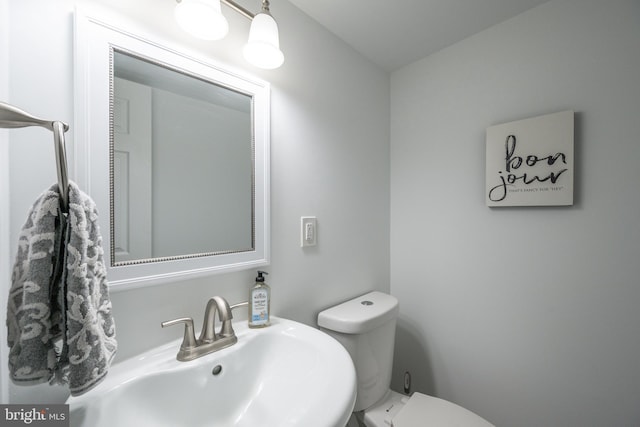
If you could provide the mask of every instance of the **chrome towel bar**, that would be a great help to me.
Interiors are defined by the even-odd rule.
[[[38,118],[16,107],[6,103],[0,102],[0,128],[15,128],[35,126],[40,126],[50,130],[54,133],[55,153],[57,170],[58,184],[61,200],[61,207],[63,212],[68,213],[68,174],[64,134],[69,128],[68,124],[60,121],[49,121]]]

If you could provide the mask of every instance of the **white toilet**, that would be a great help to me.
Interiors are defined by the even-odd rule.
[[[450,427],[493,427],[487,421],[470,411],[450,402],[415,392],[411,397],[400,394],[389,389],[391,377],[394,348],[396,322],[398,311],[398,302],[395,297],[381,292],[371,292],[323,311],[318,314],[318,324],[321,329],[339,341],[349,351],[356,369],[357,383],[357,397],[354,410],[358,415],[358,423],[363,423],[367,427],[420,427],[427,426]]]

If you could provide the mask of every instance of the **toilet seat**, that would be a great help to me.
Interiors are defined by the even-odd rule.
[[[411,397],[392,391],[388,390],[384,398],[374,405],[364,411],[364,424],[368,427],[489,427],[495,427],[487,421],[470,411],[458,405],[448,401],[416,392]]]
[[[390,427],[393,418],[403,409],[410,397],[388,389],[384,397],[374,405],[369,408],[365,409],[363,414],[365,427]]]
[[[482,418],[470,411],[460,406],[448,401],[416,392],[411,397],[406,404],[393,418],[391,422],[391,427],[416,427],[427,426],[450,427],[464,426],[465,427],[495,427]]]

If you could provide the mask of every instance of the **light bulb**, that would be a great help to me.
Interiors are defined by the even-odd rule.
[[[227,35],[229,27],[226,18],[222,15],[221,10],[220,0],[182,0],[176,5],[175,12],[175,17],[180,27],[185,31],[195,37],[206,40],[219,40]]]
[[[284,56],[279,47],[279,40],[278,27],[276,22],[270,14],[266,13],[259,13],[253,18],[249,33],[249,39],[243,50],[244,56],[247,61],[258,67],[265,69],[272,69],[280,67],[284,61]]]

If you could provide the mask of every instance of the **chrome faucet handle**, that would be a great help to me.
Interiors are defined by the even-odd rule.
[[[231,320],[223,322],[220,333],[221,335],[230,336],[236,335],[232,327]],[[239,308],[244,307],[248,307],[248,300],[243,302],[237,303],[229,307],[229,319],[231,319],[233,310]]]
[[[248,301],[242,301],[244,302],[237,303],[233,305],[230,306],[231,310],[232,310],[243,307],[248,307]]]
[[[218,304],[219,319],[221,320],[222,324],[219,333],[220,337],[229,337],[236,336],[232,326],[232,321],[233,317],[232,310],[228,302],[223,297],[217,297],[221,299]]]
[[[197,345],[195,337],[194,326],[192,318],[179,318],[160,323],[163,328],[183,323],[185,324],[184,337],[180,349],[179,356],[180,358],[180,353],[187,352],[193,350]]]

